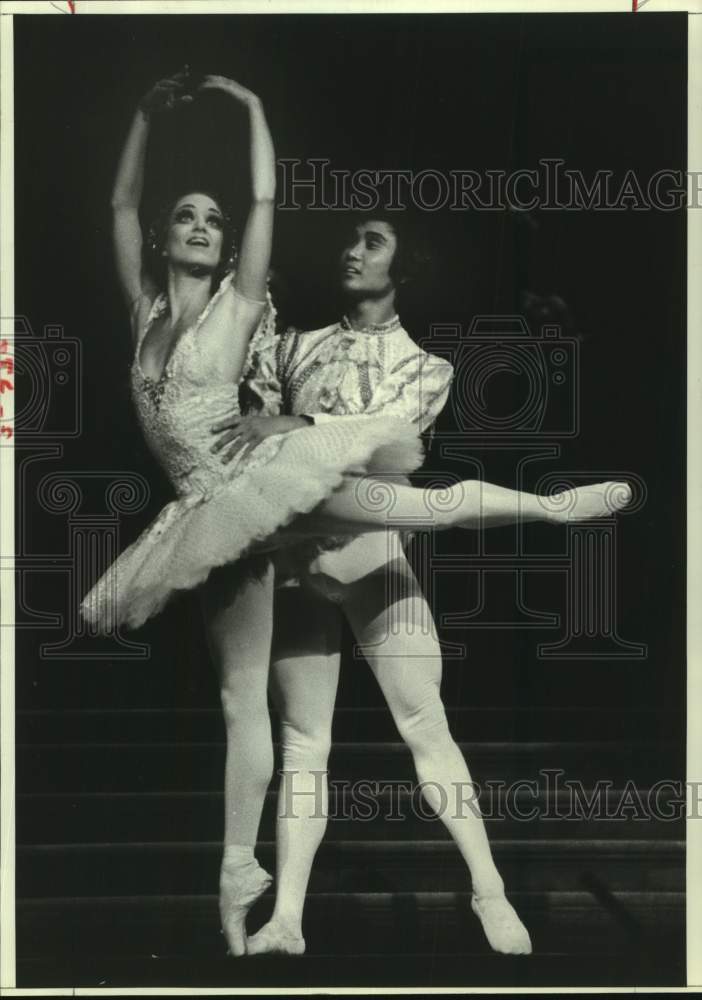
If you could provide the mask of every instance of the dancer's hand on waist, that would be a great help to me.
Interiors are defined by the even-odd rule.
[[[273,435],[286,433],[309,426],[309,420],[302,416],[246,416],[236,415],[225,419],[212,426],[212,433],[220,435],[209,451],[213,453],[222,452],[221,459],[223,464],[228,463],[245,448],[251,451],[266,438]]]

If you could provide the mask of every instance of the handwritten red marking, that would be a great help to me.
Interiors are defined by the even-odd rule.
[[[76,13],[75,6],[75,0],[67,0],[71,15]]]
[[[14,372],[14,360],[10,357],[0,357],[0,372],[4,367],[11,376]],[[12,382],[7,379],[0,377],[0,395],[4,394],[6,390],[13,392],[14,388]],[[9,426],[3,424],[0,428],[0,437],[5,436],[9,439],[13,438],[14,430]],[[8,340],[3,338],[0,342],[0,355],[8,353]],[[4,407],[0,406],[0,417],[4,417]]]

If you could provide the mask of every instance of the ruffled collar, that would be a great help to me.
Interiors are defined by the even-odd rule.
[[[380,335],[389,333],[399,329],[401,325],[399,316],[396,314],[386,322],[378,324],[369,324],[361,328],[354,328],[351,323],[348,317],[344,315],[338,325],[338,327],[348,333],[362,335],[366,334],[373,335]]]

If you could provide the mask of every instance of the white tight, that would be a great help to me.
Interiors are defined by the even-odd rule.
[[[225,808],[224,829],[224,846],[255,846],[265,797],[273,773],[273,746],[267,694],[273,618],[273,568],[269,564],[260,580],[241,577],[247,567],[241,564],[214,571],[201,591],[206,633],[212,659],[218,672],[227,741],[224,789]]]
[[[281,717],[284,773],[281,783],[277,831],[277,896],[273,919],[300,934],[304,898],[314,856],[326,829],[327,796],[326,770],[331,740],[331,723],[339,671],[339,609],[343,611],[382,690],[400,734],[411,750],[419,783],[429,783],[422,793],[449,830],[470,869],[474,891],[488,895],[501,892],[504,886],[492,858],[482,818],[474,800],[462,810],[455,807],[457,788],[467,800],[471,779],[466,763],[450,733],[440,695],[442,665],[440,649],[431,626],[431,616],[418,582],[399,547],[388,563],[388,537],[376,533],[359,537],[341,551],[326,554],[316,562],[320,574],[310,578],[316,590],[332,596],[338,608],[307,587],[283,589],[277,592],[272,667],[273,691]]]
[[[276,913],[293,914],[299,932],[304,901],[313,859],[327,827],[328,793],[327,770],[331,741],[331,727],[339,673],[341,620],[338,607],[311,592],[295,587],[276,591],[276,613],[271,678],[271,692],[281,721],[282,767],[277,810],[276,843]]]

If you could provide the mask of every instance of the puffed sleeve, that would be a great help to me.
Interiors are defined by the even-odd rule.
[[[453,366],[446,360],[424,352],[417,352],[399,362],[377,386],[367,407],[364,411],[366,415],[398,417],[417,424],[422,433],[434,423],[447,401],[453,376]],[[322,414],[314,414],[315,423],[345,418]]]
[[[281,386],[278,379],[277,366],[278,343],[280,339],[276,332],[275,325],[276,311],[268,292],[266,306],[260,322],[250,341],[245,368],[245,374],[240,384],[240,399],[242,412],[255,412],[260,415],[273,416],[280,414],[282,406]]]

